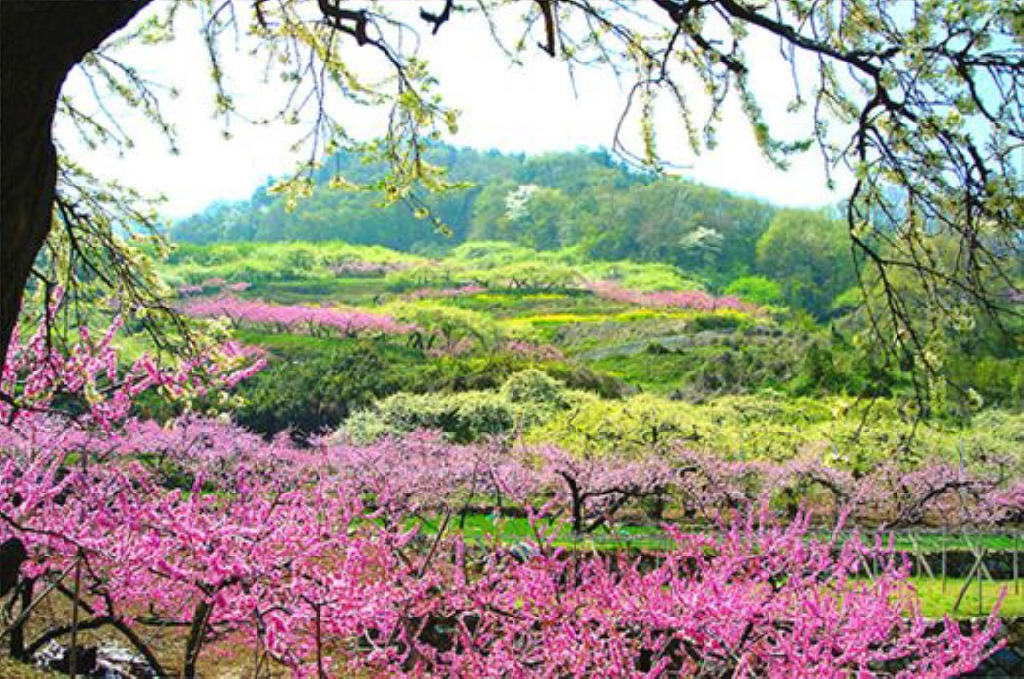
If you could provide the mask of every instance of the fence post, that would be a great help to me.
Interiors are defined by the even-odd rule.
[[[933,580],[935,575],[927,559],[927,555],[923,554],[919,543],[913,533],[907,533],[908,537],[913,547],[913,552],[917,567],[917,573],[920,578],[926,575]]]
[[[1014,590],[1015,594],[1020,594],[1020,585],[1018,565],[1019,551],[1018,549],[1019,533],[1015,533],[1013,541],[1013,570]]]
[[[965,582],[959,593],[953,608],[954,612],[958,611],[963,599],[967,592],[973,579],[976,575],[980,577],[980,568],[985,552],[984,546],[979,553],[976,553],[976,559],[968,574]]]
[[[976,556],[979,554],[979,548],[971,538],[967,528],[961,528],[961,535],[967,544],[972,553]],[[982,562],[979,568],[981,573],[991,581],[995,580],[987,566]],[[987,551],[987,548],[983,548],[985,535],[977,531],[975,535],[981,538],[980,543],[982,546],[982,552]]]
[[[983,581],[984,579],[979,569],[978,578],[978,615],[980,618],[983,614]]]
[[[68,670],[71,679],[76,679],[77,675],[78,647],[78,634],[79,610],[81,582],[81,571],[82,553],[79,549],[76,556],[75,570],[73,588],[72,611],[71,630],[70,635],[69,662]]]
[[[958,481],[963,482],[965,474],[965,458],[963,437],[960,435],[958,444],[959,458],[959,470]],[[960,504],[960,513],[961,527],[967,518],[967,513],[965,493],[962,486],[958,489],[958,493]]]
[[[255,640],[253,660],[253,679],[259,679],[261,643],[261,636],[259,630],[259,625],[257,620],[255,632]]]
[[[941,565],[942,575],[941,590],[942,594],[945,594],[947,585],[947,543],[946,539],[947,535],[947,526],[944,522],[942,529],[941,546]]]

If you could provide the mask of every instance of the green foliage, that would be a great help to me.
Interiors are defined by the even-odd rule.
[[[578,392],[569,392],[560,383],[541,371],[529,369],[511,375],[498,390],[470,391],[445,395],[400,393],[378,402],[374,407],[355,414],[345,424],[342,430],[343,435],[355,441],[368,442],[386,435],[399,435],[422,429],[440,430],[454,442],[469,442],[512,433],[516,427],[528,427],[547,420],[579,398]]]
[[[583,280],[609,279],[631,289],[650,291],[704,288],[702,280],[759,304],[786,303],[822,318],[831,312],[831,301],[853,282],[845,227],[815,211],[777,210],[762,203],[670,177],[657,178],[630,172],[600,154],[581,152],[536,157],[508,156],[440,146],[430,150],[431,160],[445,166],[453,180],[474,182],[477,187],[437,197],[440,218],[453,229],[451,238],[440,236],[401,205],[378,209],[367,194],[329,189],[326,182],[337,173],[351,173],[357,183],[370,181],[384,168],[359,165],[349,154],[339,154],[334,173],[318,173],[311,195],[286,214],[279,199],[261,189],[250,203],[222,204],[176,225],[171,234],[178,240],[205,242],[239,239],[280,241],[345,239],[359,245],[380,244],[406,251],[453,250],[442,265],[385,251],[359,252],[357,246],[316,248],[308,244],[283,243],[264,257],[220,257],[218,261],[190,262],[187,249],[174,257],[176,281],[190,283],[210,277],[258,282],[279,280],[300,271],[309,276],[329,277],[332,266],[351,258],[363,261],[400,261],[414,268],[388,273],[386,286],[392,291],[474,284],[541,290],[567,288]],[[764,276],[749,276],[756,267]]]
[[[737,297],[759,306],[777,306],[784,302],[782,290],[778,283],[762,276],[744,276],[734,280],[723,290],[724,294]]]
[[[956,460],[961,439],[970,465],[1003,458],[1018,466],[1023,463],[1024,415],[999,412],[966,428],[936,422],[915,424],[911,410],[903,408],[895,401],[883,399],[868,402],[843,398],[793,398],[778,393],[764,392],[754,395],[723,396],[705,404],[691,404],[646,394],[611,402],[591,395],[579,395],[570,408],[528,430],[526,439],[536,442],[553,442],[579,452],[594,454],[613,452],[641,455],[651,449],[679,446],[709,451],[730,458],[782,461],[801,455],[815,455],[834,465],[861,472],[893,456],[909,461],[928,459]]]
[[[532,261],[538,254],[535,249],[531,248],[508,241],[494,240],[477,240],[464,243],[454,248],[451,252],[450,256],[452,260],[473,269],[490,269],[517,263]]]
[[[602,204],[601,228],[584,241],[590,254],[601,259],[636,259],[646,261],[670,262],[688,271],[697,271],[715,280],[727,279],[752,268],[755,242],[766,227],[774,210],[765,204],[748,199],[722,195],[714,189],[679,180],[666,179],[634,185]]]
[[[851,345],[841,332],[794,332],[769,324],[755,324],[744,320],[737,328],[726,323],[729,317],[701,314],[676,327],[652,325],[649,335],[638,334],[630,341],[585,352],[583,356],[591,367],[616,377],[641,389],[697,402],[727,394],[745,394],[771,390],[799,397],[846,395],[867,398],[910,394],[912,390],[908,376],[886,366],[883,358]]]
[[[670,349],[657,341],[649,343],[644,350],[630,354],[609,356],[590,363],[595,369],[608,373],[645,390],[697,401],[723,394],[752,392],[764,389],[778,389],[794,377],[800,368],[794,354],[787,354],[786,350],[798,345],[792,341],[782,341],[768,345],[751,344],[738,346],[736,342]]]
[[[859,286],[854,286],[834,297],[831,308],[832,314],[841,314],[859,308],[863,303],[863,293]]]
[[[377,399],[410,386],[410,376],[402,368],[402,363],[409,361],[409,353],[375,342],[362,340],[335,344],[329,348],[290,352],[287,358],[273,361],[269,367],[242,385],[241,393],[246,403],[235,415],[240,423],[256,432],[271,434],[290,428],[301,436],[334,429],[353,411],[368,407]]]
[[[544,372],[534,369],[529,369],[515,373],[503,384],[501,392],[511,403],[518,404],[528,403],[556,408],[561,408],[567,405],[564,386]]]
[[[767,230],[757,242],[757,268],[764,275],[780,284],[788,306],[805,310],[821,318],[829,313],[833,299],[852,285],[854,281],[853,265],[846,226],[821,212],[786,210],[776,214]]]
[[[687,277],[678,267],[670,264],[655,262],[636,262],[625,260],[613,262],[587,262],[580,265],[580,270],[583,276],[591,280],[611,280],[628,289],[643,292],[651,292],[675,290],[701,290],[705,287],[699,282]]]
[[[401,435],[421,429],[431,429],[443,431],[453,442],[470,442],[490,436],[499,436],[511,432],[515,424],[515,416],[512,406],[504,396],[491,392],[466,392],[442,397],[431,394],[396,394],[378,403],[373,409],[358,413],[349,419],[343,430],[346,436],[357,442],[370,442],[384,435]]]
[[[172,284],[197,284],[207,279],[214,278],[257,284],[272,281],[317,280],[332,280],[338,277],[332,268],[352,262],[365,262],[386,265],[412,266],[427,262],[422,258],[402,253],[378,246],[360,246],[338,241],[313,243],[309,242],[267,243],[241,242],[223,243],[201,246],[186,242],[178,244],[161,267],[161,274]]]
[[[1021,458],[1024,450],[1024,413],[1005,410],[989,409],[974,417],[962,438],[968,460],[990,458],[994,459],[1001,458],[1015,461],[1018,472],[1024,462]]]
[[[404,292],[424,288],[438,288],[455,287],[468,284],[473,282],[469,271],[457,265],[426,263],[405,269],[389,272],[385,277],[385,283],[388,290],[394,292]]]
[[[429,261],[383,248],[338,243],[239,243],[204,246],[182,244],[163,267],[168,280],[197,283],[213,276],[240,282],[255,269],[265,269],[274,280],[257,280],[245,294],[279,302],[307,304],[344,303],[380,308],[422,328],[413,338],[414,346],[431,353],[470,352],[466,359],[447,364],[423,358],[416,372],[428,364],[442,389],[492,388],[523,365],[494,354],[475,367],[470,363],[511,338],[552,345],[579,358],[584,365],[543,367],[573,386],[618,398],[633,387],[693,400],[772,389],[797,396],[841,395],[903,397],[914,391],[906,365],[887,360],[885,353],[861,342],[865,320],[858,308],[861,288],[848,286],[829,302],[820,297],[830,315],[854,308],[853,315],[835,320],[831,332],[822,329],[814,317],[798,307],[789,311],[775,306],[772,315],[644,309],[596,297],[578,284],[584,280],[609,280],[651,290],[700,287],[672,264],[591,261],[580,247],[542,252],[506,241],[471,241],[458,246],[443,260]],[[939,325],[929,338],[935,356],[942,355],[946,379],[974,391],[947,389],[945,403],[929,406],[938,415],[953,411],[962,417],[976,411],[979,403],[1019,409],[1024,401],[1024,384],[1020,376],[1019,328],[980,321],[957,330]],[[771,278],[747,275],[730,282],[725,292],[775,305],[784,287]],[[797,212],[782,214],[762,241],[763,258],[794,227],[805,225],[804,216],[839,238],[835,226],[819,214]],[[488,286],[485,291],[470,295],[417,299],[406,294],[411,290],[453,288],[469,284]],[[272,344],[293,341],[283,337],[262,339]]]
[[[754,246],[775,210],[764,203],[671,177],[657,177],[628,169],[604,152],[551,153],[535,157],[486,153],[437,145],[427,150],[428,161],[445,169],[450,180],[474,185],[423,199],[451,232],[450,237],[440,234],[429,221],[420,219],[403,205],[379,206],[373,193],[332,189],[330,184],[337,175],[358,184],[373,183],[386,171],[382,165],[363,164],[349,151],[334,155],[315,174],[307,196],[297,202],[286,192],[277,196],[262,186],[249,201],[215,204],[202,213],[176,223],[170,233],[175,240],[202,243],[233,241],[327,241],[341,239],[360,245],[378,244],[408,252],[425,252],[482,241],[501,241],[545,252],[574,247],[585,258],[661,263],[665,267],[678,266],[720,283],[754,267]],[[456,248],[456,259],[476,259],[474,268],[492,268],[529,260],[510,249],[499,264],[497,247],[482,258]],[[623,283],[641,290],[676,289],[687,278],[665,269],[662,276]]]
[[[557,362],[547,363],[542,366],[545,372],[566,386],[568,390],[591,392],[603,398],[614,399],[622,398],[635,391],[633,387],[611,374],[582,366]]]
[[[966,353],[947,358],[946,366],[950,376],[950,380],[958,384],[970,385],[980,396],[986,404],[999,407],[1020,408],[1024,402],[1024,357],[1002,358],[995,356],[979,356]]]
[[[451,347],[463,340],[471,341],[485,347],[490,347],[496,344],[500,333],[497,325],[491,317],[483,313],[432,301],[421,300],[416,302],[394,302],[382,308],[382,312],[403,322],[415,324],[422,330],[411,334],[420,349],[441,349]]]
[[[170,233],[174,240],[207,243],[249,240],[264,241],[327,241],[340,239],[359,245],[379,245],[409,251],[447,245],[450,240],[431,222],[420,218],[404,204],[394,203],[381,206],[381,195],[386,189],[388,169],[383,163],[364,163],[358,152],[344,151],[334,155],[307,181],[294,186],[274,180],[257,189],[251,200],[212,206],[205,211],[174,224]],[[474,192],[464,189],[431,195],[426,201],[434,214],[452,229],[456,237],[463,237],[468,226],[468,206]],[[382,192],[351,190],[355,185],[381,188]],[[332,188],[338,175],[345,178],[346,189]],[[443,160],[439,151],[432,159]]]
[[[552,263],[533,261],[511,264],[491,270],[482,278],[485,283],[515,290],[546,290],[567,289],[582,282],[579,274],[573,267]]]

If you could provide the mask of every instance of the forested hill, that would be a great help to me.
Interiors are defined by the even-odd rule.
[[[442,147],[432,150],[430,161],[447,168],[451,179],[470,183],[472,187],[428,199],[433,210],[454,231],[450,237],[437,232],[429,220],[417,219],[409,208],[400,204],[381,210],[376,194],[329,188],[330,178],[340,175],[353,182],[368,183],[380,176],[381,168],[363,164],[355,155],[339,154],[325,163],[317,175],[313,192],[291,212],[284,210],[284,200],[268,191],[269,183],[257,190],[249,201],[215,203],[203,212],[178,222],[171,231],[174,240],[204,243],[223,241],[342,240],[355,244],[377,244],[404,251],[436,253],[469,240],[508,240],[541,250],[576,247],[586,256],[594,259],[652,261],[674,264],[715,284],[756,271],[758,245],[779,210],[768,203],[676,178],[654,176],[630,170],[604,151],[581,151],[534,156]],[[803,236],[804,245],[828,254],[844,252],[843,227],[837,224],[823,232]],[[806,213],[806,219],[824,225],[821,214]]]

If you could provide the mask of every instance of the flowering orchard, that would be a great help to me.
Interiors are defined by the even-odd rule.
[[[314,335],[321,335],[336,332],[343,336],[350,336],[367,333],[394,334],[404,334],[417,330],[414,325],[400,323],[388,316],[355,309],[342,309],[296,305],[276,305],[257,300],[250,300],[228,295],[223,295],[214,298],[194,299],[185,303],[182,308],[184,314],[199,318],[227,318],[236,326],[246,325],[269,326],[279,331],[302,332]]]
[[[177,292],[180,297],[189,297],[213,292],[232,293],[243,292],[252,287],[251,283],[243,281],[229,282],[222,278],[207,278],[196,284],[189,284],[183,285],[177,288]]]
[[[362,447],[324,441],[303,450],[282,437],[266,442],[227,423],[188,416],[165,425],[128,418],[131,399],[149,387],[194,388],[200,375],[220,388],[259,367],[209,359],[164,372],[148,361],[119,372],[108,337],[95,343],[87,335],[67,360],[52,355],[38,336],[14,349],[2,386],[11,399],[0,435],[0,536],[15,564],[14,578],[3,578],[4,594],[15,598],[4,633],[14,656],[26,659],[47,643],[87,629],[122,636],[161,675],[195,676],[207,655],[227,653],[259,676],[275,665],[302,676],[623,677],[832,677],[849,676],[950,677],[971,669],[998,647],[996,613],[964,633],[956,623],[924,621],[907,580],[909,571],[898,555],[881,555],[856,540],[808,541],[809,513],[783,523],[767,511],[736,511],[715,534],[691,535],[672,530],[674,544],[652,565],[624,555],[600,556],[559,549],[557,537],[560,513],[585,531],[642,495],[672,493],[695,505],[741,504],[755,486],[791,489],[797,479],[819,479],[853,495],[860,491],[852,480],[808,465],[777,476],[680,452],[677,460],[586,461],[572,458],[557,449],[509,450],[500,445],[453,446],[427,432]],[[534,535],[525,545],[469,544],[453,528],[470,504],[489,497],[497,507],[514,505],[527,516]],[[67,599],[68,619],[45,619],[32,609],[45,596]],[[860,577],[866,555],[885,562],[873,579]],[[416,515],[438,522],[433,533],[410,528]],[[85,404],[73,414],[57,407],[76,394]],[[924,471],[911,489],[930,487],[932,476]]]
[[[540,362],[545,361],[565,361],[565,354],[555,346],[538,344],[524,340],[518,339],[509,339],[502,344],[501,348],[509,353]]]
[[[327,266],[327,269],[334,275],[338,277],[376,277],[383,276],[391,272],[402,271],[411,267],[412,263],[399,261],[391,262],[376,262],[357,260],[352,260]]]
[[[385,439],[372,446],[342,445],[323,446],[321,455],[356,484],[362,495],[388,507],[389,514],[443,513],[461,509],[500,513],[515,505],[544,505],[550,513],[566,516],[573,534],[588,534],[616,523],[627,513],[657,521],[670,517],[715,522],[723,511],[765,505],[792,516],[806,509],[820,517],[843,517],[846,521],[878,528],[901,528],[927,524],[951,527],[1019,524],[1024,511],[1020,483],[1006,484],[1000,472],[971,473],[941,462],[906,471],[888,463],[859,478],[807,457],[776,465],[755,461],[725,461],[713,455],[681,449],[642,459],[618,457],[580,458],[553,446],[508,448],[496,442],[488,445],[451,445],[436,432],[423,431],[398,439]]]
[[[705,292],[696,290],[648,292],[641,292],[625,288],[611,281],[596,281],[588,284],[587,288],[597,296],[612,301],[652,308],[671,308],[704,311],[730,310],[751,313],[757,311],[757,307],[732,296],[716,297]]]

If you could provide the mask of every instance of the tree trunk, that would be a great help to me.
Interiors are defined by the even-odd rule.
[[[32,597],[35,580],[28,578],[23,578],[19,585],[19,590],[15,592],[15,596],[19,597],[20,609],[16,616],[26,615],[26,617],[11,628],[9,652],[12,658],[23,661],[29,660],[25,648],[25,630],[28,620],[26,613],[32,603]]]
[[[182,679],[195,679],[198,660],[206,634],[208,622],[212,613],[212,603],[207,603],[206,599],[201,598],[194,611],[185,647],[185,652],[182,673]]]
[[[52,138],[52,127],[60,89],[70,69],[106,38],[121,28],[147,4],[150,0],[4,0],[0,5],[0,78],[2,173],[0,180],[0,370],[5,363],[8,348],[21,306],[23,294],[34,262],[50,230],[56,181],[57,161]]]
[[[570,474],[563,472],[558,473],[565,481],[570,492],[571,500],[572,521],[573,531],[574,535],[578,536],[583,534],[584,530],[584,509],[585,498],[576,480]]]

